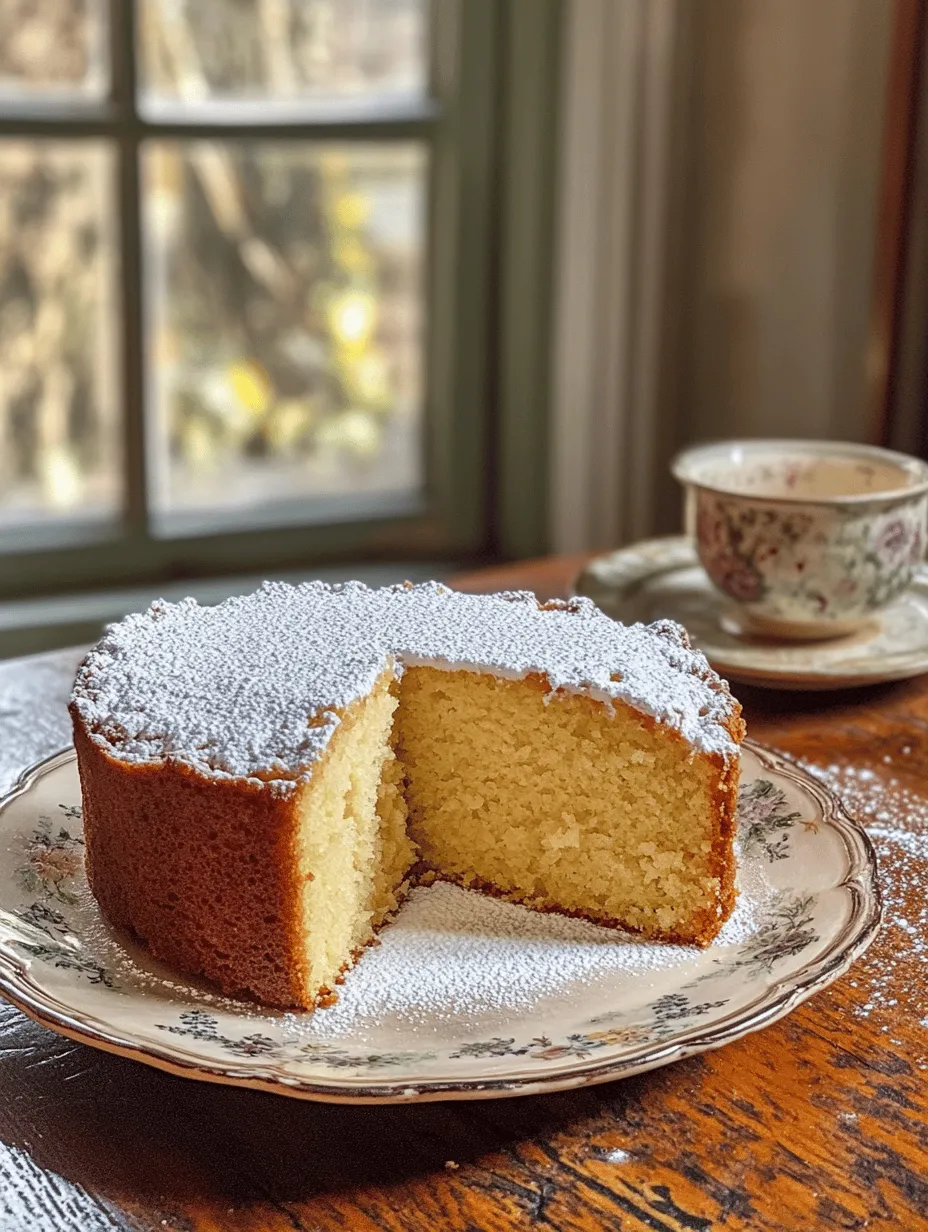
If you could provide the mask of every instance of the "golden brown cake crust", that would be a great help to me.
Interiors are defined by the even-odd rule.
[[[82,788],[88,879],[106,919],[137,934],[155,956],[182,970],[205,974],[229,995],[249,992],[271,1005],[288,1006],[305,1004],[305,974],[300,964],[301,946],[295,907],[300,900],[293,883],[295,819],[293,797],[285,798],[247,781],[207,779],[179,764],[131,765],[113,759],[92,740],[75,715],[74,736]]]

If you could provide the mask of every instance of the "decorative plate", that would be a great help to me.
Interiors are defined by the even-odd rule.
[[[682,623],[716,670],[731,679],[759,686],[784,689],[827,690],[904,679],[928,672],[928,569],[917,571],[909,590],[861,630],[847,636],[823,641],[797,642],[761,637],[740,631],[735,607],[715,589],[697,558],[696,549],[688,537],[678,536],[647,540],[589,562],[576,581],[576,593],[592,598],[607,614],[628,623],[669,617]]]
[[[445,884],[419,889],[347,976],[336,1006],[309,1014],[279,1012],[222,997],[204,984],[167,969],[101,919],[85,879],[79,783],[73,750],[58,754],[27,772],[0,807],[0,992],[37,1021],[77,1040],[186,1076],[322,1100],[358,1103],[496,1097],[556,1090],[616,1079],[716,1047],[770,1024],[840,975],[874,938],[881,912],[874,853],[864,833],[820,783],[772,753],[751,743],[745,747],[739,813],[739,902],[716,942],[706,950],[655,944],[567,917],[536,912]]]

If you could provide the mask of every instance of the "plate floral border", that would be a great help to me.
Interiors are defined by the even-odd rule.
[[[305,1080],[275,1069],[269,1047],[258,1039],[237,1041],[229,1060],[208,1061],[182,1044],[186,1038],[216,1038],[216,1027],[209,1014],[196,1011],[197,1020],[164,1027],[164,1042],[137,1041],[89,1015],[79,1016],[30,977],[30,965],[0,932],[0,994],[37,1022],[76,1041],[159,1068],[175,1075],[326,1102],[371,1104],[502,1097],[549,1092],[612,1081],[646,1071],[724,1045],[772,1023],[841,976],[874,939],[883,916],[874,849],[862,827],[848,815],[840,801],[815,778],[770,749],[749,740],[744,742],[764,769],[793,783],[800,791],[812,797],[824,823],[841,837],[847,862],[847,875],[834,888],[848,890],[851,905],[847,920],[816,959],[770,984],[757,999],[707,1024],[671,1030],[664,1038],[651,1032],[642,1033],[640,1046],[618,1057],[596,1059],[602,1046],[612,1043],[635,1044],[634,1029],[607,1029],[555,1043],[543,1036],[517,1045],[514,1040],[496,1038],[463,1048],[460,1055],[487,1055],[561,1062],[575,1057],[577,1063],[546,1073],[523,1071],[495,1079],[372,1081],[366,1077],[349,1079],[339,1071],[354,1063],[335,1054],[324,1062],[333,1069],[331,1081]],[[37,782],[75,757],[70,747],[28,768],[0,801],[0,812]],[[681,1004],[666,996],[656,1015],[668,1025],[700,1017],[700,1011],[725,1003]],[[771,860],[779,840],[775,832],[759,836]]]

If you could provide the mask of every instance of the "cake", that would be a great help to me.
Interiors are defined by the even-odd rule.
[[[436,583],[370,589],[361,584],[265,584],[258,592],[210,607],[161,601],[111,627],[79,668],[70,705],[82,789],[87,868],[91,888],[107,920],[133,931],[155,956],[187,972],[205,975],[228,994],[246,994],[276,1006],[308,1008],[331,1002],[346,971],[416,882],[441,878],[541,909],[566,912],[664,941],[706,945],[730,913],[734,902],[733,820],[743,726],[737,701],[676,624],[621,626],[585,599],[540,603],[528,592],[468,596]]]

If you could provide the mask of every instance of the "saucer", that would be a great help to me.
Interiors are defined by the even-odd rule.
[[[671,618],[685,626],[694,642],[720,674],[736,681],[763,687],[786,689],[829,690],[906,679],[928,671],[928,570],[918,571],[907,594],[875,616],[865,627],[842,638],[804,643],[762,637],[742,631],[735,608],[715,589],[697,558],[695,546],[686,535],[647,540],[589,562],[576,581],[575,592],[592,598],[606,613],[626,623]]]

